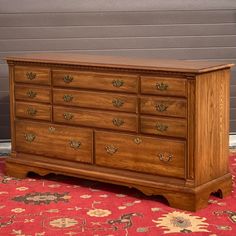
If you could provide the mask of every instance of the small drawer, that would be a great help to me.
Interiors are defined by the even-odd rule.
[[[123,134],[119,134],[107,132],[97,131],[95,135],[96,164],[99,165],[114,168],[124,169],[158,175],[171,176],[175,177],[184,178],[185,174],[185,141],[175,141],[166,139],[154,138],[142,136],[131,135]]]
[[[160,95],[177,96],[181,96],[186,97],[187,95],[187,91],[186,87],[187,83],[186,79],[169,78],[161,77],[156,77],[142,76],[141,79],[141,93],[146,94]]]
[[[175,137],[186,138],[187,136],[187,121],[183,119],[175,118],[165,118],[155,117],[141,116],[141,132],[143,133],[160,135],[161,136],[170,136]]]
[[[83,162],[88,163],[92,163],[93,137],[92,131],[88,129],[79,128],[50,124],[36,122],[24,121],[16,121],[16,150],[20,152],[36,154],[37,155],[43,155],[51,157],[73,161]]]
[[[129,95],[123,95],[112,93],[114,94],[108,93],[101,93],[95,92],[81,91],[58,89],[54,89],[53,92],[53,98],[54,104],[63,105],[68,105],[81,107],[86,108],[104,109],[111,110],[120,111],[133,112],[137,112],[137,99],[135,96]]]
[[[84,109],[73,108],[54,106],[53,111],[53,115],[55,123],[56,122],[70,124],[86,126],[90,127],[105,128],[117,130],[124,130],[134,132],[137,130],[137,117],[136,115],[121,113],[110,112],[100,111],[96,111]]]
[[[16,117],[22,118],[26,118],[40,120],[51,121],[51,116],[52,110],[50,105],[47,105],[34,103],[16,102],[15,105],[15,109]]]
[[[39,87],[27,86],[16,84],[15,87],[15,99],[18,100],[22,100],[35,102],[50,103],[51,103],[51,89],[44,87],[46,88]]]
[[[186,117],[187,113],[187,102],[185,99],[165,97],[153,97],[149,96],[145,97],[143,96],[141,99],[141,107],[140,109],[142,114],[148,114],[164,116],[182,117]]]
[[[51,84],[50,73],[50,69],[48,68],[30,67],[32,66],[24,67],[26,66],[16,66],[14,72],[15,70],[15,77],[14,75],[15,82],[29,83],[34,84],[49,85]]]
[[[138,92],[138,77],[131,75],[124,75],[103,73],[81,72],[65,70],[53,70],[53,82],[54,86],[66,87],[77,88],[87,89],[100,90],[114,91],[134,93]]]

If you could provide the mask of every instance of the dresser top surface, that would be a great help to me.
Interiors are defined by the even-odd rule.
[[[124,57],[112,56],[90,55],[80,54],[58,53],[36,53],[34,54],[24,54],[20,55],[10,56],[5,59],[8,61],[26,62],[47,63],[73,65],[93,66],[114,68],[135,69],[140,69],[162,71],[186,72],[193,73],[201,73],[220,69],[227,68],[234,66],[234,64],[225,62],[198,61],[177,60],[159,59],[151,59]]]

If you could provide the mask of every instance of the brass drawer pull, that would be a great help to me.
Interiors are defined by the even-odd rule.
[[[156,110],[160,112],[163,112],[167,110],[168,106],[162,103],[161,104],[157,104],[156,106]]]
[[[65,120],[71,120],[72,119],[74,115],[72,113],[66,112],[62,114],[64,115],[63,116]]]
[[[168,153],[159,153],[158,156],[160,161],[167,162],[165,163],[172,161],[173,157],[173,155]]]
[[[162,125],[164,124],[157,123],[156,125],[156,129],[161,132],[167,131],[168,127],[167,125]]]
[[[76,140],[70,140],[70,147],[77,150],[78,149],[80,148],[81,144],[81,142]]]
[[[112,121],[113,125],[119,127],[123,125],[124,123],[124,121],[122,119],[118,118],[114,118]]]
[[[71,102],[73,98],[73,96],[68,94],[66,94],[63,96],[63,100],[66,102]]]
[[[118,148],[113,145],[109,145],[105,147],[106,152],[111,155],[115,154],[118,150]]]
[[[32,80],[36,78],[36,73],[30,72],[26,72],[26,75],[27,79]]]
[[[161,83],[157,83],[156,85],[156,89],[162,91],[163,91],[167,90],[168,86],[168,85],[163,83],[162,81]]]
[[[48,129],[49,132],[51,133],[55,132],[56,128],[52,126],[51,125]]]
[[[113,86],[118,88],[124,85],[124,81],[122,80],[116,79],[118,80],[113,80],[112,82]]]
[[[63,77],[63,81],[66,83],[71,83],[73,81],[73,77],[69,75],[66,75]]]
[[[112,102],[113,106],[118,108],[123,106],[124,102],[125,101],[120,100],[122,99],[116,98],[112,100]]]
[[[31,116],[35,116],[37,114],[37,110],[35,108],[31,107],[30,106],[27,110],[27,114]]]
[[[138,137],[137,137],[133,140],[135,144],[140,144],[142,141],[142,139]]]
[[[29,98],[35,98],[37,96],[37,92],[35,92],[32,90],[28,90],[26,94]]]
[[[25,140],[30,143],[34,141],[36,137],[37,136],[33,133],[25,133],[24,136],[25,136]]]

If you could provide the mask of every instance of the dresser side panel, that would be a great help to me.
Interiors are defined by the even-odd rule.
[[[229,93],[230,71],[226,69],[208,73],[197,76],[196,81],[196,106],[195,110],[196,122],[195,145],[195,159],[196,173],[195,178],[196,185],[199,185],[215,179],[229,172],[228,167],[229,143]]]

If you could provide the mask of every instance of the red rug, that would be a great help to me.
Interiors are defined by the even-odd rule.
[[[196,235],[221,236],[223,235],[232,236],[236,236],[236,185],[234,180],[234,190],[231,195],[222,200],[214,197],[210,197],[208,207],[195,213],[192,213],[171,208],[152,197],[146,197],[134,189],[130,189],[122,187],[60,176],[44,178],[37,177],[33,177],[22,180],[9,177],[3,175],[4,161],[0,161],[1,167],[0,182],[0,236],[72,236],[76,235],[89,236],[138,236],[146,235],[150,236],[187,234]],[[236,172],[236,155],[230,157],[230,166],[232,174],[235,176]]]

